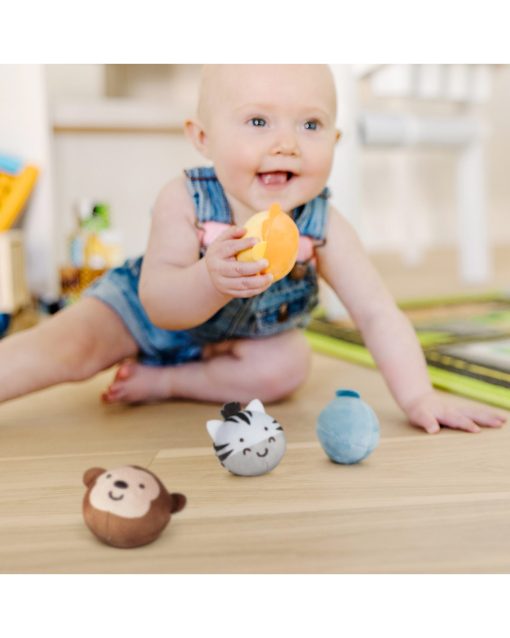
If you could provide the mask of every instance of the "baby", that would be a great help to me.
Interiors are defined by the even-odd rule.
[[[397,403],[412,423],[433,434],[443,425],[476,433],[483,426],[500,427],[506,416],[491,408],[436,394],[430,384],[424,359],[411,325],[396,306],[367,257],[351,226],[328,202],[327,182],[339,133],[336,129],[336,97],[332,74],[326,65],[220,65],[204,67],[197,116],[184,124],[189,138],[212,166],[191,169],[166,184],[155,203],[147,254],[109,272],[91,286],[82,300],[32,329],[16,334],[0,342],[0,402],[56,383],[84,380],[120,361],[114,381],[103,395],[104,402],[133,402],[178,398],[217,402],[261,400],[265,403],[285,398],[303,383],[310,369],[310,350],[301,331],[317,301],[317,274],[331,285],[358,326]],[[236,254],[254,244],[241,227],[253,213],[268,209],[275,201],[294,219],[300,232],[299,263],[286,278],[273,283],[270,275],[262,274],[268,262],[238,263]]]

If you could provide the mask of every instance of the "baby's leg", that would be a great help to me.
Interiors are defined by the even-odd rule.
[[[297,329],[268,338],[233,341],[229,351],[223,353],[219,347],[218,354],[205,361],[194,362],[172,367],[148,367],[129,361],[122,364],[113,383],[103,396],[106,402],[133,402],[158,399],[179,398],[225,403],[231,401],[247,402],[255,397],[268,402],[279,400],[287,396],[303,383],[308,373],[310,362],[310,349],[304,336]]]
[[[58,383],[83,380],[129,356],[134,356],[138,350],[136,344],[120,319],[108,306],[94,298],[84,298],[71,307],[65,309],[34,327],[0,340],[0,402],[20,396]]]

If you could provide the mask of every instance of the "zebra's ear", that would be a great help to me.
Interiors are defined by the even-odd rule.
[[[247,405],[245,409],[249,410],[254,411],[265,413],[265,410],[263,405],[261,401],[257,399],[254,399]]]
[[[206,426],[209,434],[213,441],[215,441],[217,433],[220,427],[223,423],[223,421],[219,420],[209,420],[211,421],[207,421]]]

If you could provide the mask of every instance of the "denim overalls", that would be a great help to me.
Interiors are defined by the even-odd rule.
[[[293,210],[291,214],[300,232],[300,248],[297,262],[290,274],[273,284],[262,294],[249,298],[234,298],[203,324],[185,331],[172,331],[158,328],[151,323],[140,303],[138,288],[142,257],[127,260],[123,265],[110,271],[92,284],[85,294],[99,299],[112,308],[120,317],[139,346],[141,362],[150,365],[174,365],[200,359],[203,345],[235,338],[249,338],[266,337],[297,327],[304,327],[308,323],[311,310],[318,304],[318,289],[313,247],[323,244],[328,211],[328,188],[324,190],[320,195],[306,204]],[[195,205],[197,231],[201,239],[201,257],[206,252],[210,227],[214,226],[217,234],[222,225],[229,225],[233,223],[229,204],[212,167],[199,167],[185,171],[188,189]]]

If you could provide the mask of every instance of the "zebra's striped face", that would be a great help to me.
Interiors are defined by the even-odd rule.
[[[216,455],[224,467],[234,474],[245,476],[254,476],[266,473],[274,469],[283,457],[286,447],[286,440],[282,428],[278,422],[266,413],[261,402],[253,399],[244,410],[232,409],[228,412],[224,412],[225,420],[213,420],[207,422],[207,429],[213,441]],[[227,404],[226,409],[233,404]]]

